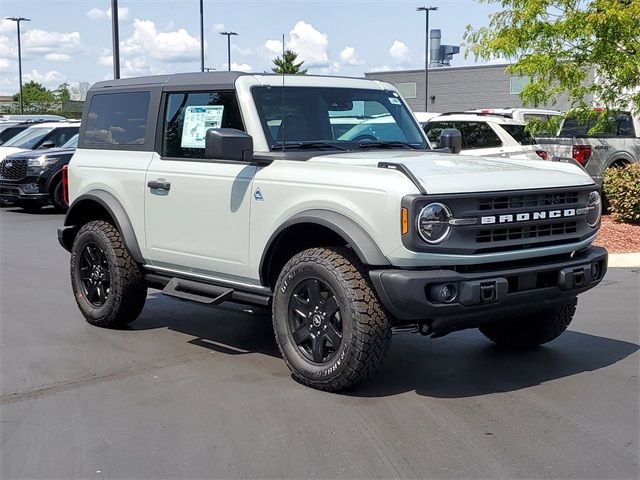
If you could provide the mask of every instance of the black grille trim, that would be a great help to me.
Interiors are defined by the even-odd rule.
[[[525,208],[538,208],[568,206],[575,206],[579,200],[579,191],[568,191],[564,192],[545,192],[530,194],[522,194],[491,196],[478,199],[478,210],[484,212],[494,210],[509,210]]]
[[[528,239],[544,237],[552,237],[562,235],[574,234],[577,230],[577,221],[572,221],[568,222],[541,223],[522,227],[503,227],[481,230],[476,233],[476,243],[498,242],[508,240],[513,240]]]
[[[0,165],[0,178],[7,180],[20,180],[26,177],[28,165],[28,161],[20,159],[21,160],[5,159]]]

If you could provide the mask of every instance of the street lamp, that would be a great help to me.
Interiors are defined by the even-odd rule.
[[[228,46],[227,44],[228,56],[228,71],[232,70],[231,69],[231,46],[230,39],[232,35],[234,36],[239,34],[231,31],[228,32],[220,32],[220,35],[225,35],[227,36],[227,40]]]
[[[20,109],[20,113],[23,114],[24,112],[23,105],[22,78],[21,55],[21,45],[20,22],[23,21],[31,21],[30,19],[23,17],[5,17],[6,20],[10,20],[16,22],[17,30],[18,53],[19,75],[19,87]]]
[[[438,7],[423,7],[425,6],[416,8],[417,11],[424,11],[426,20],[425,43],[425,112],[429,111],[428,110],[428,58],[429,46],[428,44],[429,40],[429,15],[430,11],[434,11],[438,10]]]
[[[114,79],[120,79],[120,66],[119,43],[119,31],[118,8],[118,0],[111,0],[111,8],[112,30],[112,39],[113,61],[113,65]]]
[[[203,4],[203,0],[200,0],[200,43],[201,65],[201,72],[205,72],[204,59],[204,21]]]

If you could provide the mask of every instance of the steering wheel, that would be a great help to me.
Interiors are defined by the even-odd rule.
[[[374,135],[370,134],[362,134],[358,136],[352,139],[354,140],[352,141],[359,142],[363,140],[367,140],[378,141],[378,140]]]

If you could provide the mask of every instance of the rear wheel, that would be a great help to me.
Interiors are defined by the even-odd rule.
[[[276,339],[283,357],[295,380],[310,387],[330,391],[335,391],[354,386],[372,376],[380,366],[390,346],[391,332],[389,321],[378,301],[357,259],[345,249],[315,248],[301,252],[293,257],[284,267],[277,282],[273,306],[273,320]]]
[[[519,348],[532,348],[549,342],[560,336],[567,328],[571,322],[575,313],[578,299],[575,297],[566,303],[553,309],[529,315],[525,315],[518,318],[511,318],[498,322],[484,325],[479,329],[484,335],[498,345]]]
[[[56,209],[61,212],[65,212],[68,208],[68,204],[64,197],[64,193],[63,189],[62,180],[60,179],[54,186],[51,192],[51,202]]]
[[[75,238],[71,253],[71,280],[76,302],[87,321],[93,325],[110,328],[121,327],[136,319],[142,311],[146,297],[146,287],[141,269],[129,253],[117,229],[107,221],[91,221],[82,227]]]

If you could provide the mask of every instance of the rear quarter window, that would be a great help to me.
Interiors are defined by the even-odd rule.
[[[147,132],[147,127],[150,96],[150,92],[131,92],[123,93],[97,94],[92,97],[87,116],[83,142],[87,145],[144,145],[147,135],[153,135],[153,132]]]

